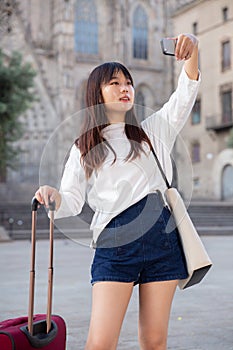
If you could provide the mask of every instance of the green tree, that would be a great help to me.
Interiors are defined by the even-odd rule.
[[[18,154],[22,151],[13,144],[23,136],[23,124],[19,119],[20,115],[27,110],[36,99],[35,95],[33,91],[35,72],[29,63],[22,63],[22,55],[18,52],[14,52],[9,60],[6,60],[2,51],[0,49],[0,182],[4,182],[6,179],[7,167],[14,169]]]
[[[227,142],[227,144],[229,148],[233,148],[233,128],[232,128],[229,134],[228,144]]]

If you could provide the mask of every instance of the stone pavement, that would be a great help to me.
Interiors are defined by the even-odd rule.
[[[175,350],[233,350],[233,236],[206,236],[202,239],[213,261],[214,265],[205,279],[199,286],[192,287],[184,291],[177,290],[173,304],[170,323],[168,343],[168,349]],[[85,245],[78,244],[68,239],[55,240],[54,261],[55,265],[54,280],[54,294],[53,313],[62,315],[66,319],[68,333],[67,340],[67,350],[80,350],[84,348],[85,340],[87,335],[91,306],[91,286],[89,282],[89,268],[93,254],[92,250]],[[27,314],[30,252],[30,241],[14,241],[0,244],[0,320]],[[37,242],[37,251],[36,294],[35,313],[46,313],[48,246],[48,241],[41,240]],[[123,326],[118,348],[120,350],[138,350],[137,336],[138,288],[135,287]]]

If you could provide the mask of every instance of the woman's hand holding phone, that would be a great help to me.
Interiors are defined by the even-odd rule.
[[[188,60],[192,55],[194,48],[197,47],[198,43],[198,39],[192,34],[181,34],[177,37],[173,38],[165,38],[161,39],[160,43],[161,43],[162,52],[166,55],[168,55],[175,56],[177,60]]]

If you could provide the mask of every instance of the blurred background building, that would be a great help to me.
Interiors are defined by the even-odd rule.
[[[229,201],[233,201],[233,149],[228,147],[229,141],[230,131],[233,125],[233,116],[232,112],[233,98],[232,92],[233,86],[233,2],[230,0],[197,0],[183,6],[178,7],[172,18],[174,33],[191,32],[198,36],[199,42],[200,53],[199,53],[202,82],[197,100],[190,119],[187,123],[181,134],[189,151],[193,169],[193,198],[205,200],[211,199]],[[183,147],[178,142],[176,146],[178,167],[182,173],[185,173],[186,166],[182,161],[182,157]],[[186,193],[189,185],[187,182],[183,184]]]
[[[27,202],[43,179],[39,179],[40,159],[45,159],[42,167],[45,177],[51,185],[58,185],[65,151],[74,140],[75,126],[72,116],[85,107],[85,88],[88,76],[94,67],[106,61],[120,61],[130,69],[134,78],[136,91],[136,103],[141,106],[140,113],[142,119],[147,115],[148,109],[157,110],[163,105],[175,87],[178,74],[182,64],[176,63],[173,58],[162,55],[160,47],[160,38],[188,32],[194,33],[200,41],[200,66],[202,74],[202,85],[190,119],[181,134],[187,149],[193,172],[187,176],[187,171],[183,143],[178,141],[175,148],[175,161],[179,170],[178,183],[184,196],[188,196],[193,185],[192,199],[233,200],[233,150],[227,147],[230,130],[233,125],[232,115],[233,51],[233,2],[229,0],[192,0],[188,1],[170,0],[165,1],[157,0],[48,0],[44,1],[34,0],[0,0],[1,11],[9,4],[13,10],[8,18],[0,21],[0,47],[8,59],[15,49],[23,54],[24,60],[30,62],[37,72],[35,80],[35,93],[38,100],[21,118],[25,125],[24,137],[18,143],[23,150],[20,156],[18,170],[8,170],[6,182],[0,184],[0,196],[5,201]],[[43,150],[49,140],[52,146],[44,157]],[[11,29],[6,30],[5,23]]]
[[[154,110],[160,108],[170,93],[172,88],[171,83],[172,59],[162,56],[160,46],[160,38],[172,34],[172,30],[169,20],[170,16],[169,7],[165,6],[163,1],[75,0],[49,0],[45,1],[29,0],[23,0],[17,3],[11,17],[11,24],[12,30],[1,37],[1,46],[7,58],[14,50],[20,51],[23,55],[25,61],[29,61],[37,72],[37,76],[35,80],[35,93],[38,97],[38,102],[21,117],[25,124],[26,131],[23,138],[19,143],[23,150],[20,159],[20,165],[17,171],[8,170],[7,183],[1,185],[1,194],[11,200],[15,198],[20,201],[28,200],[40,183],[38,177],[41,157],[44,147],[56,128],[60,128],[59,143],[48,156],[47,162],[46,177],[51,184],[55,185],[57,173],[61,173],[60,165],[63,161],[63,154],[59,154],[60,145],[69,147],[74,140],[73,135],[69,136],[73,126],[70,116],[85,108],[85,88],[88,75],[94,67],[106,61],[121,61],[131,70],[135,81],[136,93],[136,103],[142,106],[140,113],[142,120],[146,112],[143,106],[148,107]],[[10,3],[15,4],[14,0],[3,3]]]

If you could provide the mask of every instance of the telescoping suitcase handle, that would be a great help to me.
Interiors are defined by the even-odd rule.
[[[35,264],[36,242],[36,232],[37,210],[40,204],[34,196],[31,203],[32,218],[31,239],[31,257],[30,274],[29,297],[28,320],[28,330],[31,335],[33,335],[33,325],[34,303],[35,279]],[[49,203],[49,207],[50,215],[49,213],[50,220],[49,239],[50,243],[49,248],[49,255],[48,278],[48,289],[47,310],[46,317],[47,333],[49,333],[51,326],[52,302],[53,278],[53,249],[54,227],[54,220],[55,202],[51,202],[53,203]]]

